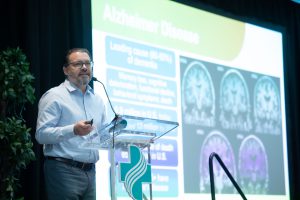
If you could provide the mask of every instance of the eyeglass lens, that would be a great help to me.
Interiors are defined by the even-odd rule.
[[[93,64],[94,63],[90,61],[84,62],[79,61],[79,62],[68,63],[71,65],[72,65],[77,68],[82,68],[84,64],[86,67],[91,67]]]

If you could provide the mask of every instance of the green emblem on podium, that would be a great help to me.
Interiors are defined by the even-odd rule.
[[[130,145],[128,149],[129,161],[128,163],[120,163],[120,176],[121,182],[124,182],[124,185],[130,197],[131,197],[136,200],[142,200],[143,197],[142,186],[143,183],[150,183],[152,182],[151,173],[151,165],[147,163],[145,158],[141,151],[137,146],[131,145]]]

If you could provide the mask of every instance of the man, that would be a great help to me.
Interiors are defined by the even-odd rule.
[[[95,175],[95,164],[99,158],[98,150],[92,150],[79,147],[87,139],[87,135],[96,127],[99,130],[104,124],[106,120],[106,111],[104,103],[100,96],[95,94],[92,89],[88,84],[91,80],[93,63],[89,51],[85,49],[76,48],[69,50],[66,56],[66,61],[63,67],[63,71],[67,79],[62,84],[47,91],[41,98],[39,104],[39,109],[37,121],[36,138],[39,143],[44,145],[44,153],[45,159],[44,168],[45,182],[48,200],[66,200],[70,199],[75,200],[92,200],[96,199]]]

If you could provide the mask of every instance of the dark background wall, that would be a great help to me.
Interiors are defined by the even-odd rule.
[[[30,69],[35,77],[35,86],[37,100],[48,89],[57,85],[65,79],[62,70],[63,59],[67,50],[74,47],[85,47],[92,51],[91,14],[91,4],[90,0],[5,0],[1,2],[0,30],[0,50],[10,47],[15,47],[19,46],[26,54],[31,65]],[[299,124],[300,120],[299,98],[298,79],[300,64],[300,5],[288,0],[193,0],[177,0],[177,2],[214,12],[255,24],[270,27],[276,27],[284,31],[284,42],[285,54],[284,56],[287,111],[287,120],[290,173],[291,199],[300,199],[300,192],[296,190],[300,187],[300,174],[298,170],[300,166],[300,128]],[[34,144],[34,149],[37,159],[29,165],[27,169],[23,172],[21,180],[23,188],[20,193],[24,195],[26,200],[35,200],[46,199],[45,195],[42,170],[43,157],[42,152],[42,146],[37,144],[34,138],[34,132],[36,124],[37,110],[37,102],[32,106],[28,107],[24,114],[28,126],[32,128],[32,136]]]

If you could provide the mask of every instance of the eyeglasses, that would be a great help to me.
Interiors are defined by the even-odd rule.
[[[93,66],[93,62],[91,61],[83,61],[85,62],[81,61],[76,61],[78,62],[72,62],[67,64],[67,66],[70,65],[75,66],[73,67],[80,68],[80,70],[83,66],[84,65],[88,68],[92,67]]]

